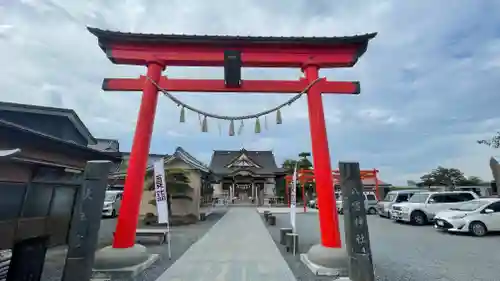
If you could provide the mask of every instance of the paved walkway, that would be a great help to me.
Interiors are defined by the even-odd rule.
[[[255,208],[231,208],[225,216],[213,226],[211,230],[185,252],[183,256],[178,260],[157,279],[157,281],[256,281],[295,281],[295,277],[280,253],[263,223]]]
[[[258,207],[257,210],[260,213],[264,213],[264,211],[269,211],[274,214],[277,214],[290,213],[290,208],[288,207]],[[318,210],[313,208],[307,208],[305,212],[303,206],[297,206],[296,211],[296,213],[314,213],[318,213]]]

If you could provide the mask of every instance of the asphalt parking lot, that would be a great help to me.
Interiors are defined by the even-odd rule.
[[[498,268],[500,264],[500,256],[497,251],[500,247],[500,235],[490,235],[483,237],[477,237],[444,233],[437,231],[431,226],[415,226],[398,223],[376,216],[369,216],[369,229],[375,269],[378,281],[434,281],[499,281]],[[317,213],[297,214],[297,231],[300,237],[300,252],[306,252],[311,246],[319,242],[319,226]],[[324,280],[314,276],[301,263],[298,255],[294,257],[283,251],[284,256],[292,270],[299,280]],[[274,240],[279,240],[279,227],[289,227],[289,214],[277,214],[277,226],[267,226]],[[341,230],[343,227],[343,216],[340,216]]]

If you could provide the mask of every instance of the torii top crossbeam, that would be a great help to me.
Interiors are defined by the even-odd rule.
[[[159,62],[166,66],[228,66],[228,50],[237,50],[240,56],[239,67],[303,67],[307,65],[314,65],[319,68],[352,67],[366,51],[369,40],[375,37],[376,33],[347,37],[255,37],[221,36],[165,35],[124,33],[89,28],[90,32],[98,37],[100,47],[114,64],[145,65],[152,61]],[[163,77],[157,82],[162,88],[172,92],[180,91],[213,92],[250,92],[273,93],[300,93],[308,84],[307,79],[301,79],[297,81],[241,80],[238,87],[228,87],[224,80],[206,79],[167,79]],[[359,82],[332,82],[325,79],[316,84],[321,93],[351,94],[358,94],[360,90]],[[141,91],[144,84],[144,77],[137,79],[104,79],[103,90],[114,91]]]
[[[302,93],[306,88],[312,144],[312,150],[318,198],[318,202],[322,207],[319,214],[322,245],[326,247],[341,247],[337,215],[335,211],[335,202],[332,197],[333,189],[330,159],[321,93],[342,94],[359,94],[360,90],[359,82],[328,81],[318,78],[320,68],[352,67],[365,52],[369,42],[377,33],[342,37],[257,37],[142,34],[108,31],[89,27],[88,30],[98,38],[99,45],[114,64],[142,65],[147,66],[147,75],[130,79],[104,79],[103,89],[107,91],[143,91],[142,99],[127,173],[121,210],[119,215],[113,248],[131,248],[135,242],[135,234],[144,178],[158,97],[158,89],[173,92],[221,92]],[[301,68],[305,77],[294,80],[242,80],[241,67],[276,67]],[[224,79],[172,79],[162,76],[162,71],[169,66],[215,66],[224,67]]]
[[[321,68],[346,67],[352,67],[367,49],[368,41],[376,36],[376,33],[353,36],[337,37],[265,37],[219,36],[139,34],[108,31],[90,27],[87,29],[99,39],[99,45],[113,63],[120,64],[146,65],[151,61],[161,61],[170,66],[224,66],[224,52],[230,49],[236,49],[241,50],[241,67],[302,67],[306,64],[314,64]]]

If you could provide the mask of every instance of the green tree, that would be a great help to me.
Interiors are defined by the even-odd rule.
[[[300,156],[298,160],[291,159],[287,159],[282,163],[282,167],[288,175],[292,175],[296,164],[299,170],[302,169],[312,169],[313,166],[310,160],[307,158],[312,155],[308,152],[302,152],[297,156]],[[307,198],[312,198],[312,195],[315,189],[315,182],[306,182],[303,187],[300,183],[297,184],[297,198],[302,200],[302,188],[304,188],[305,193]],[[284,188],[285,188],[283,184],[283,190],[277,188],[277,194],[285,194]]]
[[[500,146],[500,132],[497,132],[495,136],[488,140],[478,140],[477,143],[486,145],[493,148],[499,148]]]
[[[285,159],[283,163],[282,164],[282,168],[284,168],[287,174],[293,174],[294,169],[296,164],[297,164],[298,169],[312,169],[312,165],[313,166],[311,162],[308,158],[311,154],[307,152],[303,152],[299,154],[299,158],[298,160],[292,159]]]
[[[421,185],[428,186],[433,186],[431,185],[440,186],[447,186],[454,187],[459,185],[467,180],[464,175],[459,169],[453,168],[446,168],[439,166],[433,170],[429,173],[424,175],[420,178],[422,182],[421,181]]]
[[[312,169],[313,166],[311,162],[311,161],[307,158],[311,156],[311,153],[307,152],[302,152],[300,153],[299,154],[299,158],[298,163],[299,169]]]
[[[313,166],[311,162],[308,157],[310,157],[312,153],[306,152],[302,152],[297,155],[301,158],[298,160],[300,169],[307,169],[312,170]],[[312,199],[315,188],[315,182],[311,181],[307,181],[303,186],[307,199]]]
[[[286,159],[282,164],[282,168],[284,169],[287,174],[293,174],[294,169],[296,164],[297,164],[297,160],[290,159]]]
[[[475,176],[469,176],[462,182],[458,185],[465,186],[479,186],[483,184],[483,180],[479,177]]]
[[[122,159],[122,161],[121,162],[118,170],[122,172],[126,172],[127,168],[128,168],[129,160],[127,159]]]

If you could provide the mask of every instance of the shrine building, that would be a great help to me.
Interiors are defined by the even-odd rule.
[[[212,185],[214,191],[212,196],[220,198],[234,199],[233,203],[252,203],[256,205],[261,205],[270,200],[276,199],[276,185],[281,184],[285,175],[285,171],[277,166],[274,155],[272,151],[251,151],[244,149],[236,151],[216,150],[213,153],[209,167],[213,174],[216,180]]]

